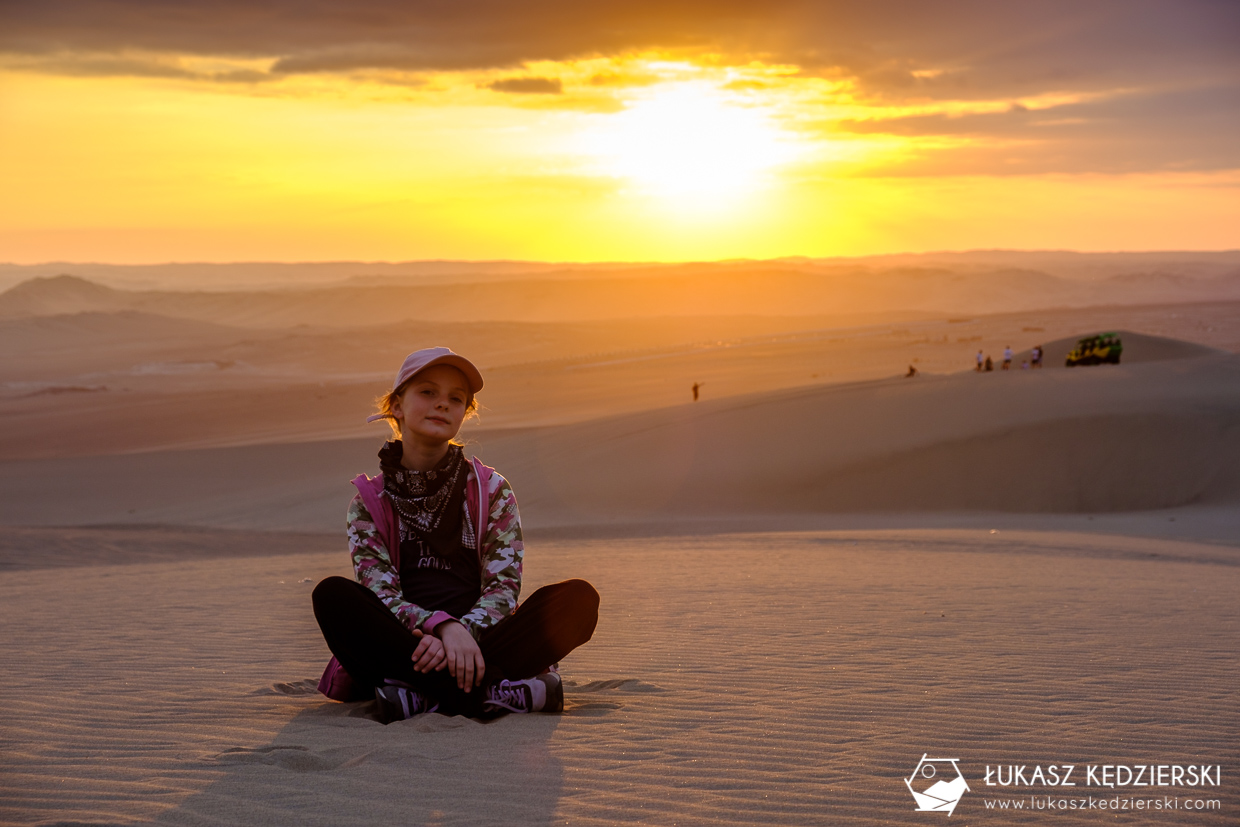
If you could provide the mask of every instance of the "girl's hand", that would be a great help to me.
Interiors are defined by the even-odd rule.
[[[445,621],[435,628],[434,633],[441,641],[446,654],[446,664],[450,674],[456,679],[458,686],[467,694],[473,686],[480,685],[484,679],[485,663],[477,643],[463,625],[456,621]]]
[[[421,629],[414,629],[413,634],[420,639],[411,657],[416,670],[423,673],[442,670],[446,664],[446,656],[442,642],[433,635],[426,635]]]

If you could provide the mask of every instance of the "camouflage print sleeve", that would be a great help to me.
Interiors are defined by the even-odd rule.
[[[372,517],[359,495],[355,495],[347,514],[347,535],[356,581],[373,591],[388,608],[411,630],[418,628],[433,613],[403,599],[398,572],[394,568],[387,548],[376,527]]]
[[[523,561],[523,545],[520,518],[515,496],[504,478],[495,472],[490,478],[488,499],[490,507],[488,524],[483,541],[483,589],[480,598],[471,610],[460,619],[474,637],[478,638],[483,631],[511,614],[516,607],[520,591]]]

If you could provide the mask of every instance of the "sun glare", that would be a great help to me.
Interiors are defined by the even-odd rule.
[[[605,121],[586,135],[586,152],[598,160],[603,173],[633,182],[642,189],[670,199],[715,202],[739,196],[754,189],[770,170],[795,158],[798,153],[793,137],[779,128],[767,110],[735,103],[725,93],[707,83],[688,83],[665,88],[629,105],[622,113],[600,116]]]

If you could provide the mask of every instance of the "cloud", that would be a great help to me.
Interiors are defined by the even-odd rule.
[[[952,115],[940,113],[900,117],[837,121],[820,125],[824,132],[947,140],[883,169],[884,174],[1012,174],[1097,172],[1120,173],[1160,170],[1211,170],[1240,168],[1240,146],[1234,136],[1240,133],[1240,80],[1232,85],[1121,94],[1037,109],[1016,103],[1002,111]]]
[[[659,82],[661,78],[657,75],[649,72],[637,71],[628,69],[621,71],[609,71],[596,73],[588,78],[587,82],[590,86],[610,88],[630,88],[650,86]]]
[[[187,56],[270,66],[271,77],[313,73],[399,73],[406,79],[437,72],[506,73],[491,89],[529,96],[530,105],[568,105],[571,101],[542,64],[573,60],[615,58],[619,64],[641,54],[661,54],[723,66],[780,65],[805,76],[845,80],[856,101],[878,107],[915,104],[932,110],[937,102],[1023,101],[1055,94],[1112,101],[1055,110],[1009,111],[952,118],[938,115],[838,124],[832,129],[902,135],[967,137],[995,152],[1006,141],[1030,169],[1056,165],[1036,161],[1033,150],[1081,141],[1100,162],[1130,164],[1240,165],[1219,136],[1213,113],[1236,104],[1229,89],[1240,77],[1240,2],[1233,0],[1033,0],[1011,3],[988,0],[661,0],[530,0],[518,4],[507,0],[355,0],[348,4],[324,0],[0,0],[0,62],[49,72],[187,77],[216,82],[258,82],[265,76],[255,69],[213,73],[191,69]],[[575,84],[621,87],[641,81],[605,71]],[[1058,164],[1070,168],[1086,156],[1064,156]],[[132,54],[163,57],[137,61]]]
[[[753,92],[767,91],[772,87],[772,83],[764,81],[750,80],[736,80],[726,84],[722,87],[730,91]]]
[[[498,80],[486,85],[486,88],[500,92],[522,94],[553,94],[558,95],[563,93],[563,84],[558,78],[532,77],[512,77]]]
[[[1240,66],[1240,4],[1227,0],[1031,0],[1019,4],[977,0],[873,0],[864,4],[848,0],[598,0],[587,4],[574,0],[457,0],[435,3],[394,0],[355,0],[347,5],[327,0],[48,0],[0,0],[0,50],[15,53],[136,51],[272,58],[279,73],[373,69],[425,71],[510,68],[533,62],[666,50],[715,55],[726,61],[762,60],[800,66],[805,72],[856,77],[871,94],[992,95],[999,88],[1011,97],[1061,85],[1113,85],[1117,77],[1214,74]]]
[[[357,0],[347,5],[327,0],[42,0],[0,0],[0,51],[27,53],[68,50],[90,52],[121,50],[276,58],[281,72],[395,69],[430,71],[516,67],[531,61],[618,54],[645,49],[715,46],[731,38],[734,31],[767,23],[771,9],[790,4],[789,0],[769,0],[769,5],[743,0],[604,0],[586,5],[572,0],[533,0],[519,4],[494,0],[458,0],[434,3],[397,0]]]
[[[241,67],[207,70],[184,65],[175,59],[164,55],[93,54],[64,53],[12,56],[2,62],[6,68],[49,73],[73,77],[131,77],[181,79],[219,83],[259,83],[272,79],[267,72]]]

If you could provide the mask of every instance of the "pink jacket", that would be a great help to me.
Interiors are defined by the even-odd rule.
[[[400,543],[399,518],[384,491],[382,474],[372,478],[363,474],[352,480],[362,503],[374,522],[374,529],[386,549],[392,571],[399,571],[399,555]],[[495,482],[504,483],[503,478],[476,458],[469,461],[473,479],[466,486],[466,508],[474,524],[478,555],[486,578],[487,566],[484,557],[484,543],[491,521],[491,515],[483,508],[482,503],[491,504],[491,488]],[[329,662],[320,680],[318,688],[321,693],[334,700],[346,701],[363,699],[352,679],[334,656]],[[444,612],[435,612],[422,624],[431,629],[451,617]],[[516,552],[520,552],[520,541],[518,537]],[[515,511],[515,500],[512,505]]]

